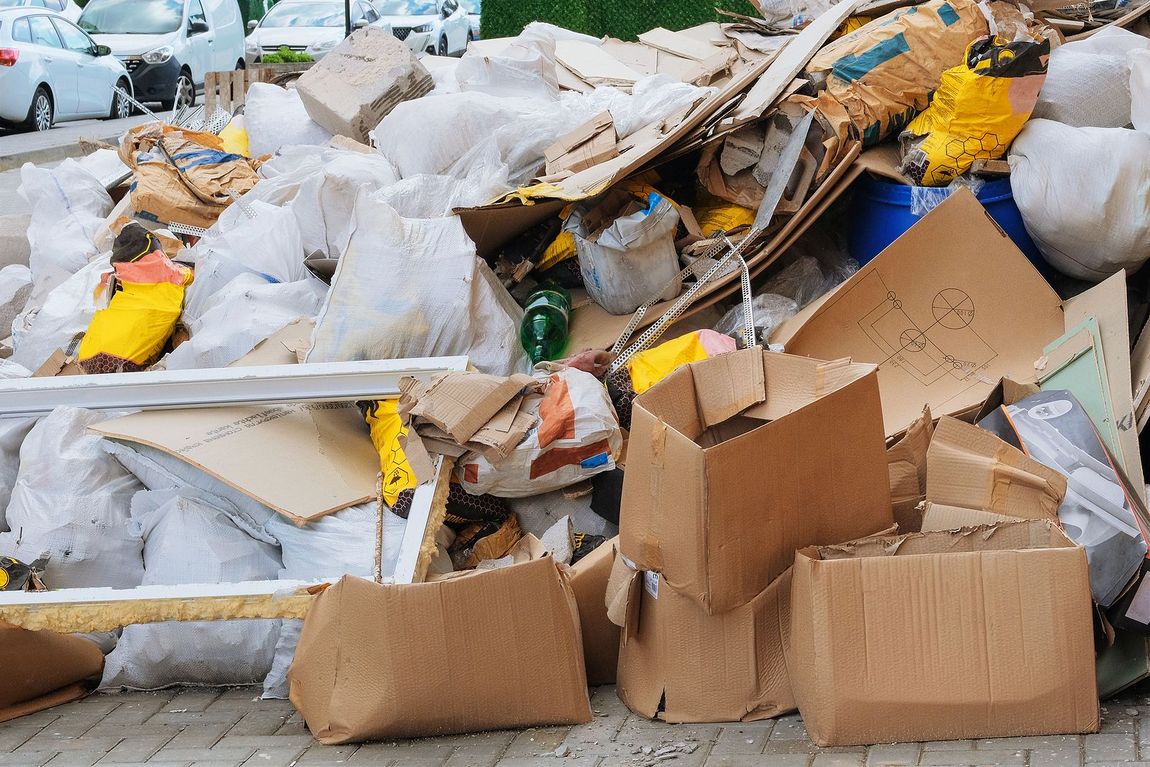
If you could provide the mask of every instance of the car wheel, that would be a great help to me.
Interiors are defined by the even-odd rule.
[[[437,52],[439,56],[448,56],[448,42],[446,36],[442,36],[439,41]]]
[[[119,90],[129,91],[129,86],[127,81],[121,80],[116,85],[117,89],[114,93],[110,111],[107,119],[125,119],[131,116],[132,112],[132,104]]]
[[[162,102],[163,109],[166,111],[194,106],[195,102],[195,88],[190,75],[187,71],[181,71],[176,81],[173,100],[166,100]]]
[[[241,71],[246,70],[246,61],[242,60],[238,60],[235,69],[237,71]]]
[[[26,129],[40,132],[50,130],[54,121],[54,110],[51,98],[47,90],[42,86],[37,88],[34,94],[24,126]]]

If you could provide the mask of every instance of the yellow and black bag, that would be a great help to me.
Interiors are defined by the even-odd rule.
[[[929,107],[912,120],[900,136],[902,155],[901,171],[918,186],[945,186],[968,170],[978,159],[993,159],[1003,156],[1030,116],[1046,76],[1050,45],[1048,40],[1011,42],[1001,37],[982,37],[967,48],[964,64],[946,71]]]

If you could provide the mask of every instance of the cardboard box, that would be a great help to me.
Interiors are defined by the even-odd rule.
[[[306,618],[289,677],[291,701],[320,743],[335,744],[390,738],[441,735],[530,726],[567,725],[591,722],[578,611],[568,578],[549,556],[495,570],[479,571],[427,584],[385,585],[347,576],[316,598]]]
[[[808,734],[817,745],[826,746],[1089,732],[1099,729],[1089,578],[1085,552],[1070,541],[1052,521],[1012,522],[963,532],[918,533],[839,546],[805,549],[796,553],[791,592],[791,625],[786,659],[794,691]]]
[[[899,527],[900,532],[918,532],[922,519],[922,514],[918,507],[926,499],[927,455],[934,428],[929,408],[925,408],[921,416],[908,427],[905,434],[887,450],[888,471],[894,520]]]
[[[607,614],[606,601],[607,587],[613,564],[618,541],[617,537],[602,544],[571,567],[570,582],[578,608],[588,685],[596,686],[615,683],[619,652],[620,636],[619,627],[610,621]]]
[[[620,518],[620,549],[640,570],[660,572],[670,586],[712,616],[749,603],[789,567],[795,550],[804,546],[849,540],[890,527],[892,516],[878,384],[874,367],[845,361],[826,362],[766,352],[754,347],[683,366],[635,400]]]
[[[311,119],[335,135],[344,136],[365,144],[369,141],[369,134],[398,103],[424,96],[434,88],[433,77],[411,51],[388,30],[368,26],[354,32],[321,60],[301,75],[296,84],[297,91]]]
[[[98,683],[104,667],[104,656],[97,644],[83,638],[44,631],[38,632],[24,630],[0,622],[0,668],[4,668],[4,684],[0,686],[0,723],[84,697]]]
[[[745,605],[719,615],[708,615],[696,602],[678,593],[658,573],[633,573],[620,594],[625,622],[620,648],[617,693],[630,710],[647,717],[674,723],[751,721],[779,716],[796,709],[783,654],[789,616],[790,573],[789,569]]]
[[[810,306],[789,324],[787,332],[772,334],[772,343],[782,343],[788,353],[827,359],[849,356],[855,361],[877,363],[887,435],[898,433],[928,405],[936,415],[952,415],[981,403],[999,378],[1034,379],[1034,361],[1042,355],[1045,345],[1065,332],[1061,300],[968,190],[958,190],[825,299]]]

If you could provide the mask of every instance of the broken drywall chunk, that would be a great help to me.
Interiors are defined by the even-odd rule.
[[[298,78],[297,90],[311,119],[335,135],[345,136],[367,144],[368,134],[399,103],[424,96],[434,88],[433,77],[405,45],[386,30],[368,27],[355,32],[317,64]]]

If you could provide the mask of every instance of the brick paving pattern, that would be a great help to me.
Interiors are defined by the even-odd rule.
[[[0,725],[0,765],[71,767],[146,765],[150,767],[320,767],[326,765],[366,765],[416,767],[899,767],[977,767],[990,764],[1008,767],[1150,767],[1150,689],[1149,685],[1104,704],[1102,731],[1095,735],[1035,737],[821,749],[809,742],[799,716],[746,724],[714,725],[668,725],[633,716],[617,698],[613,687],[597,688],[591,700],[597,718],[585,726],[522,730],[330,748],[316,743],[287,701],[259,701],[259,688],[179,689],[162,692],[99,695]]]

